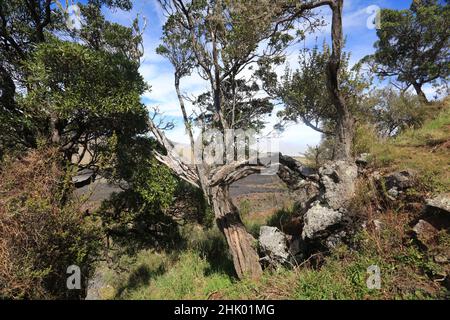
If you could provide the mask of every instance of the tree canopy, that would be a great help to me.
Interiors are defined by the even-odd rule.
[[[408,10],[400,10],[382,9],[381,14],[381,25],[377,33],[378,39],[374,44],[376,51],[373,55],[368,56],[364,59],[371,63],[375,72],[381,77],[392,77],[397,82],[403,85],[403,89],[413,87],[422,100],[427,100],[422,88],[424,84],[437,82],[439,80],[448,80],[450,73],[449,47],[450,43],[450,6],[448,1],[428,0],[414,0]]]
[[[337,113],[333,105],[332,99],[326,86],[327,80],[327,65],[331,54],[329,46],[325,42],[321,52],[316,45],[312,50],[306,49],[302,50],[299,55],[299,68],[295,70],[287,68],[281,82],[275,90],[283,102],[285,107],[278,115],[282,121],[302,122],[313,129],[327,135],[334,135],[333,129],[336,125]],[[361,73],[361,65],[357,64],[350,69],[349,64],[350,54],[343,52],[341,59],[341,65],[339,74],[340,88],[347,104],[352,111],[352,113],[356,113],[361,107],[364,91],[370,86],[370,79]]]

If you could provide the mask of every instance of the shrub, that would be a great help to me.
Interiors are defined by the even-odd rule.
[[[0,176],[0,298],[29,299],[83,298],[86,282],[82,283],[82,290],[67,290],[66,283],[68,265],[78,265],[81,270],[82,281],[89,279],[98,248],[98,238],[93,221],[89,222],[78,209],[79,205],[70,199],[70,190],[67,183],[68,177],[63,170],[57,150],[47,149],[30,152],[23,159],[7,162]]]

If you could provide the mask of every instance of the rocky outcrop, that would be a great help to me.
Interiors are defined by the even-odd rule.
[[[450,231],[450,194],[441,194],[426,200],[426,204],[422,214],[420,218],[430,223],[434,227],[439,230],[445,229]]]
[[[336,227],[342,222],[349,202],[355,194],[355,183],[358,173],[356,164],[344,161],[337,161],[326,164],[319,169],[320,193],[318,200],[313,203],[304,215],[304,221],[302,233],[302,238],[311,240],[316,239],[322,239],[330,238],[325,243],[333,244],[337,243],[337,238],[342,238],[342,232],[336,239],[328,237],[341,232]]]
[[[450,234],[450,201],[449,194],[441,194],[426,200],[426,204],[419,221],[415,224],[412,230],[414,237],[427,254],[433,257],[434,262],[438,264],[439,268],[437,273],[430,276],[436,281],[439,282],[450,291],[450,246],[442,245],[442,237],[444,233]]]
[[[358,173],[357,165],[353,162],[338,161],[328,163],[319,169],[317,175],[303,167],[299,168],[291,164],[285,168],[286,172],[292,170],[299,173],[300,178],[294,181],[287,181],[291,191],[296,194],[297,216],[292,218],[297,232],[291,228],[287,228],[289,235],[284,234],[276,228],[265,226],[261,228],[259,240],[260,252],[263,257],[260,261],[269,265],[280,265],[289,263],[292,258],[302,258],[316,249],[325,247],[332,248],[340,244],[350,233],[346,231],[346,209],[355,192],[355,184]]]
[[[355,190],[355,182],[358,172],[356,164],[344,161],[336,161],[325,165],[319,169],[320,183],[323,190],[322,198],[322,202],[327,204],[331,209],[338,210],[344,208],[348,205],[349,200],[354,196]]]
[[[311,207],[312,203],[318,199],[320,195],[320,189],[318,183],[304,180],[300,184],[299,182],[300,188],[293,191],[292,194],[298,210],[298,214],[303,214],[307,209]]]
[[[433,211],[441,211],[442,214],[447,214],[449,219],[450,219],[450,196],[447,194],[441,194],[431,199],[427,199],[426,201],[427,209]]]
[[[342,213],[333,209],[326,207],[319,203],[314,204],[307,212],[304,217],[304,222],[302,234],[302,239],[314,239],[318,238],[324,234],[327,229],[337,224],[341,221],[342,217]]]
[[[270,267],[289,266],[296,263],[294,261],[301,261],[304,257],[305,248],[304,243],[301,238],[286,234],[275,227],[269,226],[263,226],[260,228],[259,243],[259,250],[261,257],[260,262],[266,267]]]
[[[416,174],[413,170],[405,170],[397,171],[383,177],[384,185],[383,189],[385,189],[387,193],[388,198],[391,200],[396,200],[408,189],[412,187],[416,184]]]
[[[277,228],[268,226],[263,226],[260,228],[259,241],[259,246],[262,256],[261,260],[264,264],[274,266],[284,265],[284,264],[288,263],[290,256],[288,244],[286,235]]]
[[[332,249],[337,247],[344,242],[344,240],[348,235],[347,231],[343,230],[340,230],[339,232],[331,234],[325,241],[325,245],[328,249]]]
[[[432,225],[426,221],[424,220],[419,220],[417,224],[412,229],[414,233],[417,240],[425,247],[427,247],[435,242],[438,235],[438,229],[437,229]]]

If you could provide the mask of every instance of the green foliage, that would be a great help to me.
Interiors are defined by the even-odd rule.
[[[450,37],[450,6],[448,2],[443,3],[437,0],[425,1],[413,1],[409,10],[400,10],[382,9],[381,14],[381,27],[377,32],[378,40],[375,44],[376,51],[374,55],[366,57],[365,60],[372,64],[376,73],[382,77],[395,77],[396,81],[403,83],[406,88],[413,86],[422,99],[427,100],[421,88],[423,84],[435,82],[440,79],[448,80],[450,68],[450,63],[448,53]]]
[[[128,299],[203,299],[216,292],[230,286],[235,281],[233,265],[228,253],[227,246],[224,238],[220,231],[216,228],[206,230],[194,225],[188,225],[183,228],[182,233],[185,243],[184,249],[179,252],[165,253],[152,250],[142,250],[132,256],[122,256],[118,270],[127,270],[123,272],[114,271],[105,267],[103,271],[107,283],[114,289],[103,298]]]
[[[28,85],[33,88],[23,100],[24,106],[35,117],[36,124],[43,123],[42,127],[38,128],[43,136],[48,136],[50,128],[45,125],[50,118],[54,122],[64,146],[73,146],[78,143],[89,144],[95,151],[94,141],[101,137],[109,136],[114,133],[126,135],[134,135],[146,131],[146,111],[140,102],[140,96],[147,88],[138,71],[138,65],[122,55],[92,50],[79,44],[57,40],[53,40],[38,46],[31,59],[26,64],[29,75],[27,79]]]
[[[250,209],[251,209],[249,200],[247,199],[245,199],[241,201],[239,205],[239,211],[242,217],[244,217],[250,214]]]
[[[139,22],[138,17],[134,19],[131,27],[126,27],[122,25],[115,23],[106,20],[102,13],[101,5],[95,4],[91,1],[87,4],[78,3],[83,20],[80,30],[73,30],[70,32],[75,38],[79,38],[90,48],[96,50],[103,50],[112,53],[117,53],[125,56],[130,60],[137,63],[144,53],[141,47],[143,41],[141,32],[139,28]],[[123,10],[131,10],[131,1],[126,0],[121,4],[112,4],[113,7],[117,6]]]
[[[368,114],[382,136],[390,136],[397,135],[409,128],[416,129],[420,127],[426,119],[430,118],[430,114],[433,108],[424,105],[418,97],[413,95],[408,92],[400,92],[390,87],[385,88],[373,91],[367,101]]]
[[[148,158],[136,163],[126,181],[128,185],[124,191],[113,195],[109,199],[104,201],[98,213],[102,219],[105,232],[113,238],[116,243],[125,246],[129,250],[134,251],[144,247],[153,246],[161,248],[174,247],[179,240],[177,225],[171,216],[167,215],[166,211],[173,202],[176,188],[178,183],[168,168],[158,163],[153,159]],[[137,157],[134,161],[140,161]]]
[[[140,37],[135,26],[131,29],[105,22],[101,12],[102,6],[131,10],[131,0],[90,0],[81,6],[84,23],[81,34],[69,30],[65,22],[67,17],[60,1],[35,0],[29,1],[13,0],[0,2],[0,13],[3,26],[0,30],[0,89],[2,93],[0,100],[0,158],[4,152],[11,153],[23,152],[30,148],[36,148],[38,140],[42,140],[41,133],[46,139],[50,125],[46,118],[50,109],[61,111],[73,108],[77,99],[85,101],[78,101],[81,106],[86,107],[88,93],[91,86],[71,76],[72,71],[75,77],[82,75],[78,72],[83,69],[83,57],[73,57],[73,53],[82,53],[75,50],[70,55],[68,44],[58,52],[54,51],[55,56],[44,59],[46,42],[55,44],[54,37],[69,39],[84,45],[93,39],[97,41],[96,46],[90,46],[95,50],[110,51],[134,59],[136,50]],[[37,74],[29,75],[32,59],[38,56],[50,71],[46,78],[36,79]],[[31,94],[38,79],[46,88],[41,88],[41,98],[24,106],[22,99],[26,88],[27,98],[32,98]],[[79,142],[80,134],[88,133],[92,128],[81,130],[80,126],[94,126],[83,122],[87,119],[84,110],[77,114],[66,113],[66,116],[79,117],[83,119],[78,127],[78,131],[70,136]],[[85,81],[94,80],[100,84],[102,79],[94,79],[97,72],[101,75],[114,67],[106,65],[103,72],[99,65],[95,71],[91,64],[90,69],[85,69],[83,79],[89,71],[93,73]],[[53,90],[56,85],[58,89],[50,93],[54,104],[60,94],[58,106],[48,106],[42,90]],[[57,129],[74,130],[75,124],[66,125],[65,121],[74,121],[65,118],[55,122]],[[66,104],[61,96],[65,85],[72,88]],[[75,93],[74,87],[77,82],[80,82],[79,89],[87,89],[83,97],[81,90]],[[98,36],[84,37],[86,29]],[[61,65],[61,71],[50,86],[51,77],[55,76],[58,70]],[[73,63],[70,67],[64,55],[66,53]],[[93,54],[85,57],[93,63]],[[33,53],[40,46],[40,56]],[[92,96],[88,99],[92,101],[102,96]],[[56,66],[52,65],[50,58],[55,58]],[[131,75],[133,68],[123,73]],[[39,76],[45,76],[45,70],[41,70]],[[93,88],[100,88],[92,83]],[[41,109],[40,102],[45,102]],[[116,62],[110,58],[109,63]],[[48,50],[53,47],[49,43]],[[70,74],[63,75],[66,70]],[[112,86],[109,91],[115,91]],[[111,81],[105,84],[112,85]]]
[[[429,119],[418,129],[411,128],[406,130],[395,138],[389,139],[375,139],[370,145],[369,151],[375,167],[390,167],[396,169],[404,169],[409,168],[417,171],[421,183],[425,189],[435,192],[445,192],[449,190],[450,186],[450,178],[448,172],[448,148],[445,147],[448,140],[450,119],[449,115],[448,98],[441,102],[435,102],[434,105],[437,110],[442,109],[435,118]]]
[[[400,136],[395,139],[398,144],[403,146],[426,147],[435,147],[447,141],[449,133],[449,129],[448,126],[450,122],[450,101],[447,97],[443,102],[438,102],[435,104],[437,108],[433,112],[431,118],[430,116],[420,129],[414,130],[414,128],[407,130]]]
[[[309,300],[358,300],[367,298],[371,292],[366,286],[367,275],[366,270],[371,264],[370,262],[360,261],[356,261],[349,264],[345,264],[338,260],[331,260],[321,270],[306,270],[298,275],[299,277],[294,295],[294,299]],[[376,291],[372,291],[375,295],[371,297],[376,298]]]
[[[242,129],[252,129],[258,131],[265,127],[265,116],[273,111],[273,105],[269,97],[260,98],[256,98],[257,93],[263,90],[254,78],[250,81],[242,79],[234,79],[231,81],[224,81],[222,85],[223,89],[223,97],[224,101],[233,101],[234,111],[231,106],[227,116],[227,121],[235,125],[235,127]],[[199,96],[195,103],[201,110],[208,110],[195,121],[200,124],[202,120],[210,124],[214,121],[214,100],[210,91]]]
[[[294,39],[293,34],[286,31],[292,31],[294,25],[290,23],[280,23],[275,26],[276,19],[284,14],[280,4],[268,0],[246,1],[227,0],[220,3],[204,1],[187,1],[183,6],[188,9],[183,11],[176,1],[162,1],[164,9],[171,13],[163,28],[162,43],[156,51],[167,58],[174,65],[176,84],[182,78],[195,70],[212,85],[210,89],[196,99],[195,103],[200,109],[197,119],[199,125],[224,128],[261,129],[264,125],[263,116],[271,112],[274,106],[269,98],[257,94],[263,89],[258,80],[264,79],[265,84],[276,75],[270,68],[283,62],[283,51]],[[243,76],[243,70],[249,71],[247,76]],[[185,119],[186,123],[195,119]],[[255,71],[253,64],[259,69]]]
[[[333,129],[336,122],[337,113],[333,106],[333,101],[329,94],[327,87],[327,68],[331,53],[330,49],[325,43],[321,52],[316,45],[312,50],[304,49],[299,56],[299,60],[300,68],[294,71],[287,69],[283,78],[283,82],[277,90],[279,95],[286,107],[283,111],[279,112],[278,115],[284,121],[291,121],[296,122],[301,121],[315,130],[329,135],[333,134]],[[364,77],[358,64],[350,69],[349,64],[350,54],[343,53],[341,59],[341,65],[339,78],[342,94],[345,98],[348,106],[352,111],[356,115],[360,108],[362,108],[362,100],[364,96],[364,91],[370,84],[370,79]]]
[[[376,129],[372,124],[368,123],[364,123],[358,125],[355,130],[355,134],[352,149],[353,155],[357,156],[364,153],[370,153],[372,149],[373,144],[377,142],[380,138]]]
[[[319,144],[315,146],[308,146],[304,153],[305,160],[309,166],[315,169],[319,169],[325,162],[331,160],[333,156],[333,141],[329,137],[323,136]]]
[[[224,274],[216,273],[209,274],[209,265],[207,261],[199,256],[194,252],[190,251],[186,251],[179,256],[173,263],[171,267],[166,273],[150,279],[147,285],[142,286],[136,290],[124,290],[118,298],[139,299],[203,299],[209,294],[228,286],[232,283],[230,277]]]

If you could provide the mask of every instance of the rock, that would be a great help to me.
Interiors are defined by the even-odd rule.
[[[381,179],[382,177],[381,173],[378,171],[374,171],[372,174],[373,179],[377,181]]]
[[[441,254],[438,254],[434,256],[434,261],[437,263],[444,264],[449,262],[449,259],[445,256]]]
[[[356,164],[343,161],[337,161],[325,165],[319,169],[320,181],[324,189],[324,192],[322,196],[324,202],[328,204],[328,206],[335,210],[346,207],[350,199],[354,196],[355,188],[355,182],[358,172]]]
[[[420,243],[426,247],[427,247],[434,242],[438,233],[438,230],[432,225],[426,221],[424,220],[419,220],[417,224],[413,227],[413,231],[417,239]]]
[[[425,209],[423,213],[421,218],[429,223],[434,227],[439,230],[446,230],[450,231],[450,198],[449,194],[441,194],[431,199],[427,199]]]
[[[287,169],[288,170],[292,173],[298,173],[301,177],[306,178],[309,180],[314,180],[318,182],[319,178],[315,169],[306,166],[301,163],[293,158],[285,155],[280,154],[280,161],[284,163],[283,169]],[[277,173],[283,175],[282,169],[281,172]],[[280,178],[283,180],[282,176]],[[290,177],[285,177],[288,178]]]
[[[259,241],[259,245],[261,252],[265,257],[261,260],[268,262],[268,264],[275,266],[286,264],[289,260],[290,256],[286,235],[277,228],[268,226],[262,226],[260,229]]]
[[[314,239],[321,235],[328,228],[337,224],[342,221],[342,213],[338,211],[323,206],[319,203],[315,203],[306,213],[304,217],[304,224],[302,234],[302,239]]]
[[[398,192],[397,187],[394,187],[390,189],[387,192],[390,196],[395,197],[397,197],[399,194],[399,190]]]
[[[364,166],[366,166],[367,165],[369,161],[370,155],[369,153],[363,153],[358,157],[357,157],[355,161],[357,165]]]
[[[376,219],[374,220],[373,221],[373,225],[374,223],[375,230],[380,231],[382,227],[383,223],[380,220]]]
[[[447,213],[450,220],[450,196],[446,194],[442,194],[430,199],[426,199],[426,204],[429,209],[437,209]]]
[[[341,244],[343,243],[343,239],[347,236],[347,233],[345,231],[341,230],[341,231],[335,234],[330,235],[326,240],[325,242],[325,246],[329,249],[333,249],[337,247]]]
[[[397,199],[400,193],[397,189],[397,187],[394,187],[390,189],[387,192],[388,198],[393,201]]]
[[[310,207],[311,203],[315,201],[319,197],[320,193],[319,186],[317,183],[309,181],[304,180],[299,184],[299,188],[292,191],[293,198],[295,202],[296,206],[298,210],[297,214],[302,214]]]
[[[384,177],[385,185],[386,189],[388,190],[395,189],[395,191],[402,191],[414,186],[416,182],[415,179],[415,172],[411,170],[407,169],[409,170],[405,170],[394,172]]]

